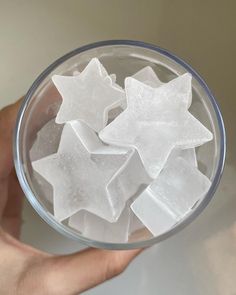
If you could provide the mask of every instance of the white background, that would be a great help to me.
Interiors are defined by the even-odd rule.
[[[175,53],[187,61],[203,76],[215,95],[221,107],[226,125],[228,140],[227,163],[221,184],[212,202],[196,221],[180,233],[143,253],[121,276],[86,293],[91,295],[108,294],[206,295],[236,295],[236,195],[235,191],[236,171],[235,141],[236,111],[236,76],[235,72],[236,60],[236,24],[235,20],[236,2],[215,0],[193,1],[147,0],[143,1],[121,0],[86,0],[69,1],[53,0],[29,1],[17,0],[7,1],[0,0],[0,108],[12,102],[25,93],[33,81],[41,71],[57,58],[69,51],[84,44],[107,39],[135,39],[157,44]],[[38,248],[55,253],[68,253],[82,248],[83,246],[62,237],[43,222],[27,203],[24,210],[24,220],[22,240]]]

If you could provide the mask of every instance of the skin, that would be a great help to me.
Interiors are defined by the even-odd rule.
[[[75,254],[60,256],[52,255],[38,250],[20,242],[19,239],[21,223],[21,214],[23,195],[14,170],[12,155],[12,136],[17,114],[21,100],[14,104],[6,107],[0,111],[0,217],[0,294],[9,295],[50,295],[75,295],[99,284],[123,272],[128,265],[141,251],[141,249],[125,251],[113,251],[94,249],[90,248]]]

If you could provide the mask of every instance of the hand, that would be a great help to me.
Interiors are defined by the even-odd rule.
[[[13,165],[12,152],[12,136],[17,113],[20,105],[20,100],[16,103],[7,107],[0,111],[0,217],[0,294],[7,295],[38,295],[70,295],[77,294],[119,274],[126,268],[129,263],[141,250],[119,251],[112,251],[93,249],[88,249],[75,254],[64,256],[54,256],[40,251],[18,241],[21,223],[21,210],[23,195],[17,179]]]

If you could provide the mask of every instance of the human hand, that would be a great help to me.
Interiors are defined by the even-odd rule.
[[[87,249],[78,253],[64,256],[55,256],[40,251],[22,243],[18,240],[20,232],[21,220],[21,210],[23,195],[14,170],[12,155],[12,136],[17,114],[21,101],[7,107],[0,111],[0,213],[0,294],[7,295],[66,295],[72,295],[77,294],[97,285],[121,273],[127,266],[135,256],[139,254],[141,250],[117,251],[113,251],[94,249]]]

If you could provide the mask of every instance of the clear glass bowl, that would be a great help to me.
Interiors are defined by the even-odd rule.
[[[62,234],[93,247],[112,249],[129,249],[149,246],[169,237],[185,227],[199,215],[209,202],[213,196],[220,180],[225,160],[226,142],[224,125],[220,111],[215,99],[203,79],[185,62],[171,53],[154,45],[147,44],[142,42],[123,40],[115,40],[113,41],[104,41],[81,47],[61,57],[47,68],[35,81],[29,90],[23,102],[17,119],[14,142],[14,158],[16,171],[21,185],[27,198],[38,213],[47,223]],[[122,85],[125,77],[132,75],[142,68],[148,65],[152,67],[162,81],[166,82],[186,72],[190,72],[193,77],[193,102],[189,111],[214,133],[214,140],[198,148],[197,155],[200,170],[209,177],[212,182],[210,189],[201,201],[177,224],[168,231],[156,237],[151,237],[145,229],[137,235],[131,236],[128,243],[110,243],[88,239],[80,234],[65,223],[60,223],[54,218],[52,205],[48,201],[47,188],[39,188],[32,169],[29,152],[37,133],[45,123],[55,117],[62,99],[53,84],[51,78],[54,74],[69,75],[75,70],[82,70],[92,57],[98,57],[109,72],[117,74],[117,82]]]

